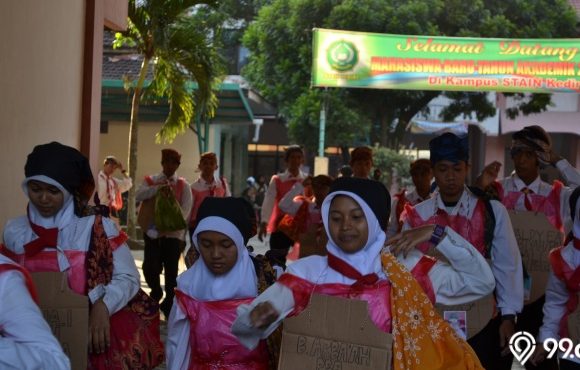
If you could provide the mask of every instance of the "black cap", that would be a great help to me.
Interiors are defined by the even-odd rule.
[[[245,199],[237,197],[226,197],[222,198],[214,197],[207,197],[202,202],[197,214],[197,220],[198,224],[202,219],[212,216],[224,218],[232,223],[240,232],[244,240],[244,244],[247,244],[248,240],[254,235],[255,228],[253,226],[255,219],[255,214],[253,208]]]
[[[361,178],[349,177],[341,177],[333,181],[329,194],[329,195],[337,191],[344,191],[354,193],[364,200],[375,215],[380,225],[383,230],[387,227],[390,214],[391,197],[387,189],[383,183],[373,180]]]
[[[430,160],[433,165],[442,160],[447,160],[456,163],[460,161],[468,162],[469,158],[469,148],[467,135],[457,136],[454,134],[449,132],[441,135],[433,139],[429,142],[430,156]]]

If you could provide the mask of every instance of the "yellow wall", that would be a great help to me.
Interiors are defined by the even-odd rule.
[[[24,177],[23,169],[27,155],[35,145],[55,140],[78,148],[80,141],[80,128],[85,12],[85,1],[75,0],[9,0],[0,2],[0,104],[0,145],[2,156],[0,171],[3,175],[0,185],[1,202],[0,211],[0,229],[8,219],[25,213],[26,200],[20,188],[20,184]]]
[[[161,149],[166,148],[172,148],[178,151],[182,154],[182,158],[180,167],[177,171],[178,175],[186,178],[190,182],[198,178],[198,173],[194,172],[199,162],[199,155],[196,135],[190,130],[184,134],[177,137],[172,144],[155,144],[155,135],[161,126],[161,123],[141,122],[139,127],[138,148],[138,167],[136,176],[132,176],[137,187],[142,181],[144,176],[161,172]],[[114,155],[127,167],[128,148],[129,123],[110,121],[108,127],[108,133],[100,135],[100,158],[103,159],[108,155]]]

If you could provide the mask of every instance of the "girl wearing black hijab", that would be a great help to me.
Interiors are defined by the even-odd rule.
[[[275,335],[267,341],[261,341],[254,349],[249,350],[242,346],[230,331],[231,325],[236,316],[236,310],[242,304],[247,304],[270,285],[274,283],[275,273],[268,261],[260,256],[252,257],[247,250],[246,245],[250,237],[256,233],[252,223],[255,219],[253,208],[248,202],[241,198],[228,197],[224,198],[208,197],[203,200],[197,215],[198,222],[192,235],[193,245],[199,257],[188,270],[179,276],[177,281],[176,298],[169,319],[168,327],[167,356],[168,369],[177,370],[185,369],[194,370],[217,369],[242,370],[259,370],[276,369],[277,363],[279,333]]]
[[[67,273],[69,287],[78,294],[86,295],[90,298],[89,337],[89,369],[125,369],[127,364],[144,369],[152,369],[163,361],[163,348],[159,335],[159,317],[157,305],[139,289],[140,279],[134,260],[126,243],[127,236],[119,231],[110,219],[96,215],[85,216],[87,203],[94,190],[94,182],[88,161],[77,149],[54,142],[36,146],[29,155],[25,167],[25,178],[22,184],[23,191],[29,199],[26,215],[8,221],[4,229],[4,243],[1,252],[32,272],[59,271]]]

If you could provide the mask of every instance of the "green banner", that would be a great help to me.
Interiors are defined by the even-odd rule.
[[[394,35],[322,29],[315,29],[313,40],[313,60],[312,85],[323,87],[350,87],[388,89],[481,91],[526,92],[580,92],[580,39],[495,39]]]

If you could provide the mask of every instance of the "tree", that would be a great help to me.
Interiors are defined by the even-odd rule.
[[[365,143],[370,127],[370,118],[362,111],[353,107],[348,107],[353,105],[348,91],[343,89],[331,89],[325,92],[321,90],[309,90],[298,97],[296,103],[292,105],[289,116],[289,135],[293,138],[299,138],[301,145],[315,153],[318,147],[321,106],[325,104],[326,120],[333,123],[326,126],[325,142],[327,146],[338,146],[344,148],[344,152],[348,152],[347,148],[354,143]]]
[[[514,0],[477,0],[473,1],[451,0],[344,0],[276,0],[261,9],[255,21],[245,33],[244,42],[251,52],[250,61],[243,75],[268,99],[277,105],[283,114],[291,116],[300,97],[309,92],[312,57],[312,29],[316,27],[371,32],[397,34],[485,37],[544,38],[576,36],[576,15],[566,0],[540,0],[529,2]],[[426,110],[429,102],[439,95],[441,91],[415,91],[352,89],[349,94],[354,104],[348,102],[348,108],[354,107],[367,113],[373,122],[371,130],[371,142],[394,148],[398,147],[409,122],[416,113]],[[485,93],[454,92],[446,94],[454,101],[443,113],[443,119],[450,120],[461,114],[469,114],[474,111],[480,120],[495,114],[495,106],[485,98]],[[550,96],[545,94],[510,94],[518,101],[518,105],[507,112],[511,117],[544,111],[550,102]],[[328,127],[334,123],[328,120]]]
[[[191,14],[207,5],[214,5],[214,0],[129,0],[128,31],[116,34],[115,47],[126,45],[136,48],[143,59],[138,79],[131,84],[132,99],[130,124],[128,169],[130,174],[134,176],[137,168],[137,142],[139,107],[141,102],[145,100],[153,102],[165,98],[169,105],[169,115],[157,135],[156,140],[170,142],[179,134],[184,132],[192,123],[197,115],[201,119],[212,116],[217,102],[214,89],[219,80],[222,63],[213,44],[212,36],[216,31],[205,27]],[[128,206],[128,233],[131,238],[135,239],[135,187],[129,191]],[[146,81],[149,71],[154,66],[151,81]],[[192,82],[197,84],[194,89]]]

